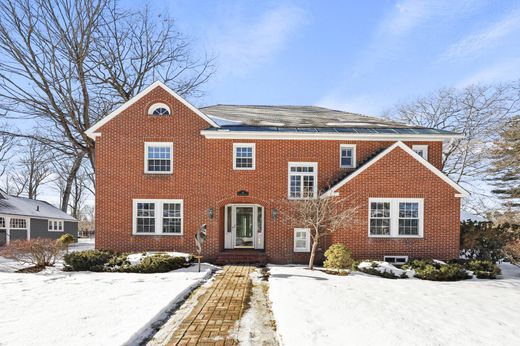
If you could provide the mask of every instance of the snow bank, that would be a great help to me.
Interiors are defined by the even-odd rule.
[[[167,273],[153,274],[67,272],[46,271],[36,274],[0,273],[3,300],[0,306],[0,345],[107,345],[138,344],[143,337],[152,332],[152,325],[165,318],[165,313],[172,308],[174,304],[185,296],[210,274],[210,267],[205,265],[202,272],[198,274],[196,265]]]
[[[163,254],[168,255],[174,257],[184,257],[187,262],[192,258],[192,255],[186,253],[176,252],[146,252],[142,253],[137,253],[131,254],[127,256],[127,260],[133,265],[137,265],[141,262],[143,258],[151,256],[157,254]]]
[[[456,282],[437,282],[414,279],[402,280],[391,280],[356,272],[346,276],[337,276],[293,266],[271,266],[270,287],[269,292],[278,331],[284,344],[289,346],[322,345],[494,345],[520,345],[520,268],[509,264],[501,264],[505,278],[497,280],[468,280]]]
[[[398,268],[387,262],[379,261],[362,261],[358,266],[359,269],[364,269],[373,268],[382,273],[385,272],[390,272],[397,276],[401,276],[403,273],[407,273],[407,274],[411,271],[406,271]],[[408,276],[412,276],[414,275],[410,275]],[[376,264],[376,266],[373,265]]]

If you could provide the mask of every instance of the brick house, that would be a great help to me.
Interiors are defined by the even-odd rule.
[[[359,208],[354,222],[324,241],[318,255],[331,243],[340,242],[352,249],[355,257],[399,261],[405,258],[431,257],[445,259],[458,257],[459,243],[460,199],[468,193],[441,172],[442,142],[460,135],[430,128],[415,127],[382,119],[317,107],[216,105],[197,109],[162,83],[156,82],[89,129],[86,133],[96,141],[96,248],[118,251],[161,250],[195,252],[195,233],[203,223],[207,225],[207,237],[203,252],[206,259],[221,261],[261,259],[274,263],[292,263],[308,261],[310,244],[309,231],[287,222],[282,209],[289,199],[312,198],[322,194],[329,196],[350,196]]]

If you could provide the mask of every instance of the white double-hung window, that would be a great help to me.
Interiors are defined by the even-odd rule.
[[[355,168],[356,166],[356,145],[354,144],[344,144],[340,145],[340,167],[343,168]]]
[[[255,170],[256,163],[255,143],[233,143],[233,170]]]
[[[163,142],[145,142],[145,173],[162,174],[171,174],[173,171],[173,143]]]
[[[317,197],[317,174],[318,166],[316,162],[289,162],[288,185],[288,199],[309,199]]]
[[[424,210],[423,205],[423,199],[403,198],[369,198],[369,237],[423,237]]]
[[[140,235],[181,235],[183,232],[183,200],[163,200],[151,199],[147,200],[133,199],[133,234]]]
[[[48,222],[48,231],[57,232],[61,232],[64,230],[63,225],[64,227],[64,223],[63,220],[53,220],[49,219]]]

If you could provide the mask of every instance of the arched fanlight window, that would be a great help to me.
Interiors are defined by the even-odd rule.
[[[148,115],[161,116],[166,116],[171,114],[170,111],[170,109],[168,105],[161,103],[155,103],[150,107],[148,111]]]

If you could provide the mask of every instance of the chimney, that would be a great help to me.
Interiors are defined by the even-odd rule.
[[[37,211],[39,212],[40,210],[39,205],[37,205],[36,210]]]

